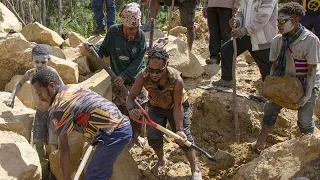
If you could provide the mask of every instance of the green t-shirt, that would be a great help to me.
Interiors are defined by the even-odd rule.
[[[139,29],[139,30],[136,36],[132,41],[128,41],[123,33],[122,24],[117,24],[110,27],[106,36],[98,51],[99,56],[101,57],[105,56],[106,57],[110,56],[111,64],[111,68],[117,76],[121,76],[126,84],[133,83],[137,75],[146,65],[144,57],[146,50],[146,40],[145,35],[143,31]]]

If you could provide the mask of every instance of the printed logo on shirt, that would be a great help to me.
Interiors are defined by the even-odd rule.
[[[116,48],[116,50],[120,51],[120,48]]]
[[[307,7],[307,8],[311,10],[316,11],[320,8],[320,0],[312,0],[308,2]]]
[[[119,56],[119,59],[122,60],[126,61],[129,60],[129,57],[125,56]]]
[[[132,50],[132,52],[134,55],[137,51],[137,48],[135,46]]]

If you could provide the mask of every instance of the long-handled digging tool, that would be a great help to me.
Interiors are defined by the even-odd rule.
[[[137,122],[144,124],[148,124],[152,126],[170,137],[174,138],[175,140],[179,140],[185,143],[183,144],[194,149],[204,156],[208,163],[209,164],[213,165],[220,168],[228,168],[234,165],[234,156],[229,153],[224,151],[218,150],[216,154],[212,156],[207,152],[206,151],[187,140],[181,137],[175,133],[158,124],[153,121],[152,120],[148,114],[135,99],[134,101],[135,103],[139,108],[143,114],[146,118],[146,120],[138,120]],[[93,47],[89,47],[91,52],[93,52],[96,58],[99,63],[107,72],[111,77],[112,82],[117,76],[115,74],[108,66],[99,56]],[[128,93],[128,92],[127,88],[123,85],[121,87],[123,93]]]
[[[239,145],[240,141],[240,132],[238,116],[237,98],[236,85],[236,68],[237,50],[237,45],[236,38],[233,37],[232,39],[233,41],[233,48],[234,52],[233,57],[232,74],[233,82],[233,107],[234,115],[235,131],[236,141]],[[234,31],[234,28],[233,29]]]
[[[97,134],[97,136],[90,141],[90,144],[83,158],[75,175],[73,180],[77,180],[79,179],[82,172],[89,158],[94,146],[98,144],[99,142],[102,143],[104,142],[101,140],[100,139],[103,134],[101,132]]]

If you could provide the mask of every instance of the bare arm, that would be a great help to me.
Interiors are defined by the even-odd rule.
[[[12,93],[10,97],[7,102],[7,106],[11,107],[15,106],[14,105],[15,98],[17,94],[21,89],[23,85],[24,84],[29,80],[29,76],[31,72],[31,70],[30,70],[28,71],[27,71],[19,81],[18,81],[13,89]]]
[[[175,122],[176,128],[177,131],[182,130],[183,130],[183,108],[182,104],[183,92],[183,81],[181,77],[179,77],[175,85],[173,98],[174,98],[173,114]]]
[[[135,82],[132,87],[130,91],[126,102],[126,106],[129,112],[132,109],[136,108],[135,107],[134,99],[139,95],[143,87],[143,75],[141,71],[136,78]]]
[[[274,61],[272,64],[270,71],[270,75],[272,76],[277,66],[278,62],[279,61]]]
[[[70,148],[68,142],[68,138],[67,133],[63,133],[65,134],[59,136],[60,152],[60,163],[63,180],[71,180],[69,172],[70,168]]]
[[[315,86],[316,74],[317,65],[312,64],[308,64],[308,67],[306,87],[305,93],[304,95],[305,101],[303,105],[311,98],[311,96],[314,86]]]

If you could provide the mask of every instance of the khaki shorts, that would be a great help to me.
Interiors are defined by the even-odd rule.
[[[195,13],[196,5],[198,1],[196,0],[175,0],[175,4],[174,5],[179,7],[180,17],[181,22],[182,26],[186,27],[187,28],[192,28],[194,24],[195,20]],[[172,0],[162,0],[165,5],[170,6],[171,6],[172,2]]]

